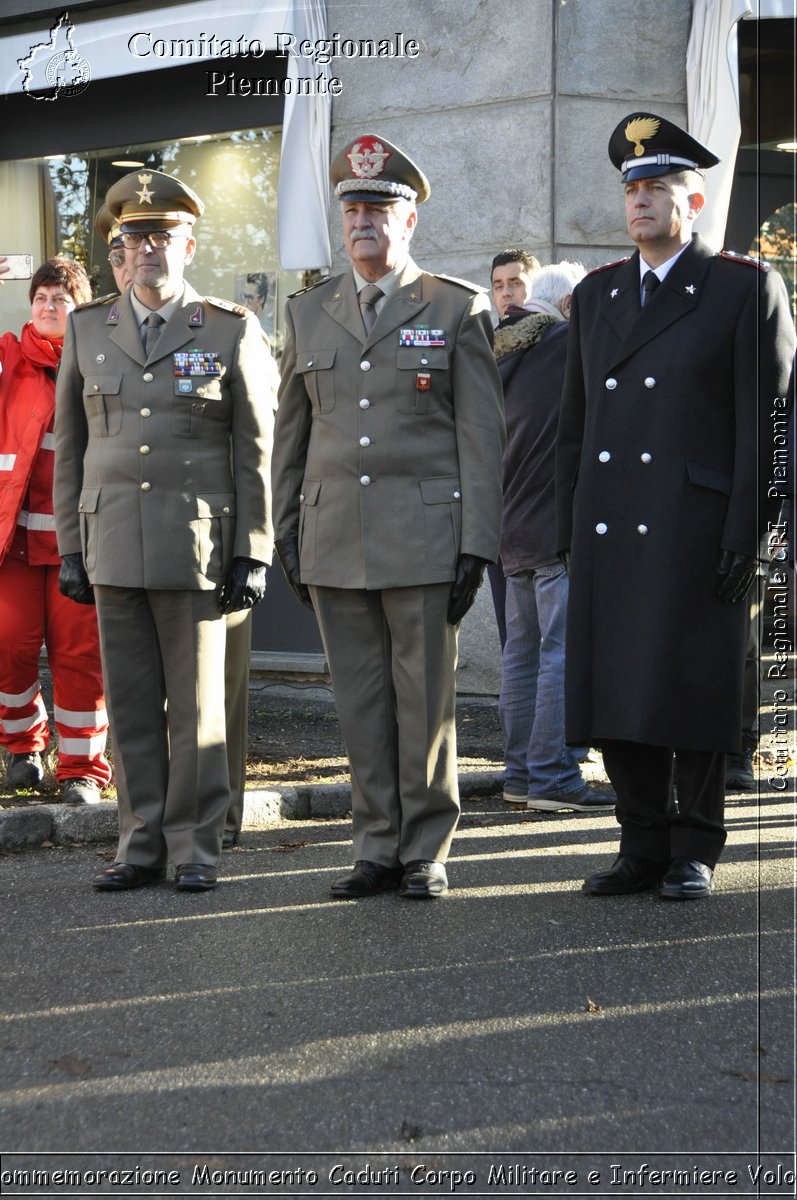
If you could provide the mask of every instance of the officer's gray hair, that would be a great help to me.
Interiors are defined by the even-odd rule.
[[[568,295],[572,293],[576,285],[587,273],[583,264],[565,261],[543,267],[534,273],[531,279],[531,299],[543,300],[559,308]]]

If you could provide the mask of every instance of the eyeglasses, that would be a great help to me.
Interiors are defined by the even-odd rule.
[[[173,234],[167,231],[150,231],[146,232],[125,232],[121,234],[124,248],[129,249],[139,248],[144,239],[155,249],[165,249],[173,238],[187,237],[187,234]]]
[[[124,249],[118,248],[111,251],[108,256],[108,260],[112,268],[119,268],[123,266],[125,262]]]

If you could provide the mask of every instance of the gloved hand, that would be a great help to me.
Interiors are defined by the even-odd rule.
[[[219,594],[219,609],[224,614],[252,608],[264,597],[266,585],[266,567],[260,562],[246,557],[235,557]]]
[[[452,624],[458,624],[473,604],[482,581],[487,561],[473,555],[461,554],[457,562],[455,579],[452,584],[448,606],[447,617],[448,622]]]
[[[722,550],[718,570],[719,579],[717,590],[718,596],[722,603],[731,604],[742,599],[748,591],[756,574],[758,567],[757,560],[740,555],[728,550]]]
[[[78,553],[71,553],[63,556],[59,573],[59,591],[65,596],[80,604],[95,605],[93,589],[90,583],[84,566],[82,554]]]
[[[290,587],[299,602],[306,607],[312,609],[312,601],[308,587],[300,581],[300,566],[298,538],[292,537],[276,541],[275,548],[282,565],[285,576]]]

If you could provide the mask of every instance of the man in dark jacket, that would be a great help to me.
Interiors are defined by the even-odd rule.
[[[627,228],[638,248],[633,257],[591,273],[574,292],[557,452],[558,547],[571,555],[566,697],[568,741],[598,744],[617,794],[621,854],[611,867],[586,879],[584,892],[605,895],[660,888],[663,898],[682,900],[709,896],[715,866],[726,837],[723,822],[725,753],[739,752],[746,610],[742,601],[755,574],[759,535],[767,517],[758,481],[766,479],[772,456],[772,405],[786,392],[794,334],[783,280],[752,261],[715,253],[691,228],[704,203],[702,171],[718,162],[714,155],[677,126],[650,113],[633,113],[618,124],[609,142],[609,156],[624,178]],[[677,809],[672,797],[673,761],[677,763]]]
[[[577,748],[566,746],[564,709],[565,628],[568,588],[566,570],[555,549],[554,449],[566,355],[567,323],[572,290],[585,273],[581,265],[564,262],[535,271],[531,285],[531,297],[524,307],[508,307],[496,331],[494,349],[504,390],[507,442],[504,455],[501,559],[506,577],[506,638],[499,709],[505,740],[504,799],[510,803],[540,811],[607,809],[613,807],[613,799],[596,792],[582,779]]]

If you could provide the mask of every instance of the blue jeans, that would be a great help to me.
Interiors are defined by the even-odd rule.
[[[506,608],[507,638],[504,649],[499,714],[505,738],[504,788],[519,795],[568,795],[584,786],[578,760],[578,748],[565,745],[564,675],[565,671],[565,629],[568,594],[568,578],[562,563],[553,563],[507,577]]]

